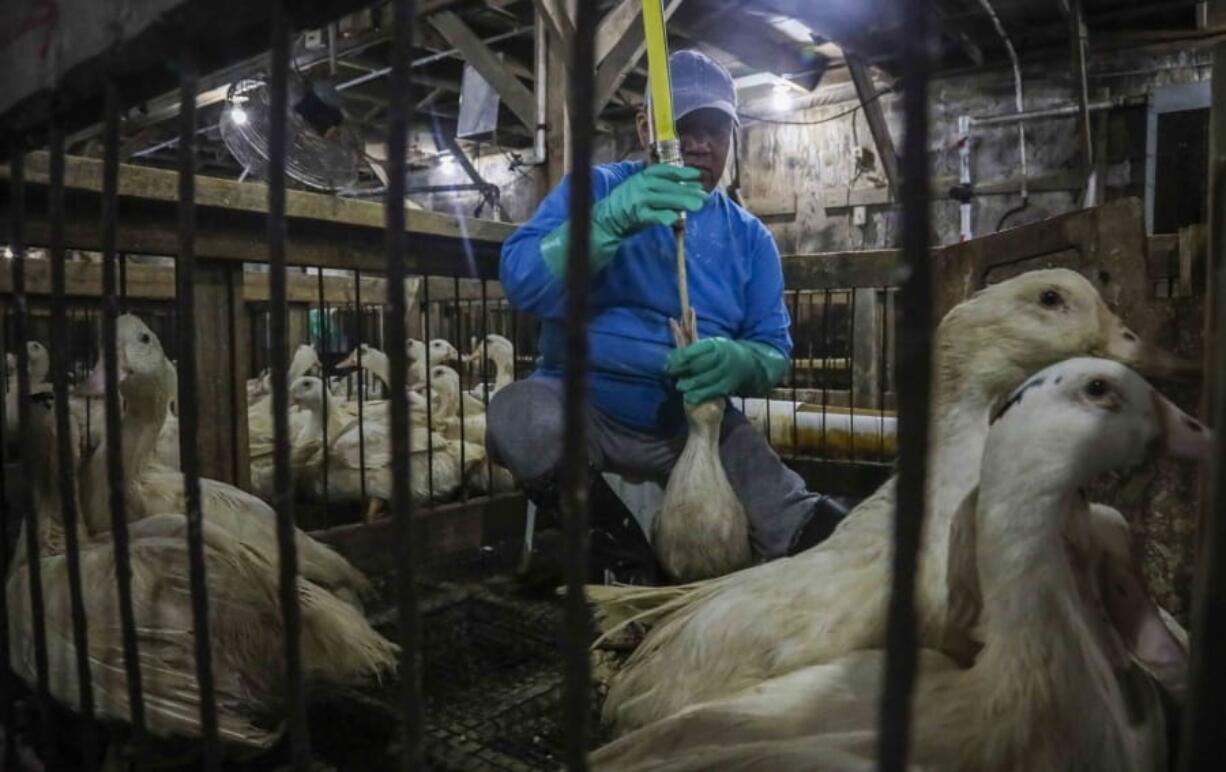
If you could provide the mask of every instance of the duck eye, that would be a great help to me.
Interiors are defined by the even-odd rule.
[[[143,344],[147,344],[151,343],[151,338],[148,332],[140,335],[139,341]]]
[[[1108,385],[1104,380],[1096,378],[1087,383],[1085,389],[1086,394],[1093,398],[1100,398],[1104,396],[1108,393],[1109,389]]]
[[[1058,291],[1052,289],[1048,289],[1043,291],[1040,297],[1040,302],[1044,307],[1051,308],[1055,308],[1064,304],[1064,300],[1062,296]]]

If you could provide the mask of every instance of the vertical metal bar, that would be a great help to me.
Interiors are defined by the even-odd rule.
[[[24,480],[32,480],[33,463],[28,431],[30,416],[29,360],[27,347],[29,311],[25,287],[25,254],[24,231],[25,207],[23,142],[16,140],[10,150],[12,201],[11,245],[14,255],[12,262],[12,281],[15,307],[14,332],[17,366],[17,406],[21,472]],[[50,713],[48,660],[37,517],[29,485],[22,487],[23,494],[19,505],[24,512],[24,524],[26,556],[30,581],[31,624],[35,649],[36,688],[35,693],[44,753],[51,754],[47,761],[54,764],[55,746],[53,740]]]
[[[330,485],[329,476],[330,458],[329,422],[331,394],[326,369],[321,374],[323,405],[325,419],[322,423],[322,473],[324,512],[330,512]],[[328,337],[327,310],[324,278],[321,266],[317,271],[320,315],[319,324],[319,354],[323,356],[328,349]]]
[[[879,428],[879,440],[878,455],[879,459],[885,457],[885,398],[888,375],[888,358],[887,340],[889,327],[886,321],[890,318],[888,312],[891,301],[891,294],[888,287],[882,287],[880,291],[881,305],[881,321],[879,325],[881,339],[879,348],[878,377],[877,391],[878,397],[877,411],[879,416],[878,424]]]
[[[286,669],[286,711],[292,767],[297,772],[306,772],[309,757],[300,645],[301,617],[297,588],[298,574],[293,501],[289,462],[288,390],[287,378],[288,364],[286,270],[286,186],[285,169],[287,142],[289,31],[287,12],[282,0],[271,3],[270,114],[268,181],[268,221],[272,392],[274,435],[274,506],[277,515],[280,579],[280,598],[284,622]]]
[[[119,284],[120,306],[121,312],[127,313],[129,309],[128,298],[127,267],[128,263],[127,259],[128,255],[125,251],[118,254],[119,260]]]
[[[488,348],[488,337],[489,337],[487,284],[486,280],[482,279],[480,303],[481,311],[481,332],[482,348],[481,383],[485,384],[482,391],[484,408],[488,411],[489,401],[493,387],[487,380],[487,373],[489,365]],[[490,482],[490,490],[486,493],[491,496],[494,492],[494,478],[493,461],[491,456],[487,451],[485,462],[488,478]],[[512,344],[512,368],[514,368],[515,348]],[[495,373],[495,385],[497,382],[497,373]]]
[[[118,382],[117,320],[119,315],[117,292],[117,256],[116,249],[118,212],[119,96],[114,80],[107,78],[105,82],[103,189],[101,214],[103,269],[102,329],[104,376],[104,412],[107,472],[112,533],[130,717],[133,728],[132,744],[139,750],[145,743],[145,709],[131,586],[132,578],[124,482],[125,476],[122,451],[121,409]]]
[[[458,412],[460,439],[459,453],[460,483],[460,501],[467,501],[467,486],[464,479],[465,461],[465,419],[463,373],[458,371]],[[455,300],[455,339],[462,347],[463,343],[463,322],[460,310],[461,305],[460,294],[460,281],[458,275],[453,277],[453,285]],[[462,363],[457,363],[462,371]]]
[[[385,202],[387,261],[387,300],[390,310],[389,361],[393,493],[389,512],[394,522],[397,574],[397,600],[401,650],[400,675],[402,690],[402,709],[406,724],[401,769],[416,770],[422,761],[423,718],[420,668],[421,634],[415,581],[417,556],[411,529],[412,505],[410,488],[410,419],[407,395],[408,377],[405,285],[407,276],[405,257],[408,245],[405,204],[405,151],[413,101],[413,88],[409,75],[415,0],[395,0],[393,8],[393,32],[388,119],[388,182]]]
[[[792,391],[792,445],[791,454],[799,457],[798,428],[798,407],[797,390],[798,384],[795,352],[793,352],[791,362],[791,372],[790,376]],[[799,303],[800,293],[797,289],[792,296],[792,329],[794,340],[799,329]],[[809,362],[810,368],[813,362]]]
[[[80,562],[79,518],[70,419],[67,369],[69,365],[68,349],[70,344],[65,301],[64,194],[64,134],[57,121],[52,124],[50,135],[49,200],[51,279],[51,327],[50,364],[54,394],[57,460],[62,521],[64,529],[71,611],[73,626],[72,637],[77,661],[78,709],[83,717],[81,732],[83,753],[87,766],[93,766],[96,756],[96,728],[94,718],[94,705]]]
[[[830,447],[828,443],[829,405],[829,397],[830,373],[822,369],[817,376],[821,379],[822,395],[822,444],[823,452],[827,458],[831,457]],[[822,315],[822,344],[819,359],[824,362],[830,359],[832,352],[830,337],[830,316],[831,294],[830,289],[824,289]]]
[[[432,372],[433,368],[429,358],[431,329],[430,324],[430,299],[429,294],[430,276],[422,276],[423,335],[426,349],[425,384],[427,420],[427,426],[433,426]],[[428,501],[433,504],[435,498],[433,469],[434,461],[433,431],[427,431],[427,467],[428,477],[427,481]]]
[[[849,398],[849,444],[852,463],[856,461],[857,438],[854,429],[857,385],[856,356],[856,342],[857,297],[859,293],[855,290],[848,290],[848,317],[849,326],[847,368],[850,377],[849,384],[850,393]]]
[[[221,758],[214,687],[203,536],[200,476],[196,440],[198,431],[194,280],[195,276],[195,153],[197,76],[195,59],[191,52],[185,52],[180,61],[180,125],[178,185],[178,255],[175,265],[177,312],[178,391],[177,396],[181,466],[184,489],[188,530],[189,572],[196,666],[204,747],[204,767],[208,770],[220,770]]]
[[[364,324],[363,319],[361,293],[361,272],[355,269],[354,273],[355,287],[355,302],[357,334],[357,373],[359,460],[360,475],[359,480],[361,501],[365,504],[367,497],[367,473],[365,449],[365,435],[364,406],[366,386],[365,371],[363,365],[362,349]]]
[[[587,578],[588,524],[587,371],[590,264],[590,214],[592,195],[592,155],[594,67],[593,52],[597,11],[593,0],[581,0],[577,3],[569,82],[572,160],[569,208],[570,238],[566,283],[567,338],[565,368],[563,501],[566,553],[565,569],[564,646],[565,678],[562,708],[566,731],[564,761],[570,770],[586,770],[590,738],[591,692],[589,648],[591,625],[583,588]]]
[[[11,736],[12,728],[14,686],[10,667],[9,624],[9,610],[6,592],[0,592],[0,726],[7,736]],[[8,462],[8,447],[6,403],[12,389],[8,380],[10,373],[7,365],[8,337],[8,307],[0,307],[0,325],[0,381],[4,386],[5,391],[0,397],[0,461]],[[7,485],[7,475],[0,468],[0,523],[7,524],[0,528],[0,576],[8,577],[10,548],[7,523],[12,522]],[[11,769],[15,767],[14,743],[6,742],[0,756],[0,768]]]
[[[925,504],[931,375],[932,328],[932,283],[929,253],[928,87],[930,63],[930,10],[925,2],[911,0],[902,4],[903,85],[904,130],[901,161],[902,255],[908,271],[901,287],[896,321],[897,371],[899,381],[908,385],[898,393],[898,422],[899,460],[892,563],[892,581],[887,625],[885,681],[881,698],[879,768],[885,772],[900,772],[906,767],[909,747],[911,693],[916,672],[917,642],[914,604],[914,583]]]

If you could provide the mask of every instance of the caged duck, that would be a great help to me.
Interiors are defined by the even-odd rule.
[[[977,648],[965,663],[932,648],[921,649],[912,710],[912,762],[923,769],[990,770],[1106,769],[1141,772],[1166,769],[1167,754],[1163,703],[1150,670],[1182,666],[1185,651],[1163,625],[1135,566],[1096,557],[1092,534],[1117,536],[1127,528],[1115,511],[1087,503],[1082,489],[1107,472],[1140,463],[1155,451],[1201,461],[1213,450],[1210,432],[1161,396],[1138,375],[1119,363],[1086,357],[1052,365],[1022,385],[993,422],[986,438],[978,488],[967,495],[953,518],[949,566],[950,605],[968,610]],[[848,768],[848,759],[870,762],[875,754],[884,654],[881,650],[856,651],[761,682],[735,695],[697,704],[620,738],[592,755],[595,770],[766,770]]]

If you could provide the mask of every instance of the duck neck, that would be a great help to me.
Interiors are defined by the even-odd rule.
[[[978,570],[983,606],[979,634],[984,646],[971,670],[980,696],[973,704],[994,706],[1013,705],[1029,713],[1008,722],[1014,727],[1000,731],[1024,733],[1027,728],[1040,724],[1076,727],[1086,715],[1106,715],[1111,705],[1094,686],[1112,681],[1110,664],[1090,626],[1092,610],[1086,609],[1063,543],[1063,531],[1075,518],[1088,517],[1087,504],[1066,469],[1049,469],[1046,475],[1015,453],[994,461],[986,454],[977,515]]]
[[[495,360],[495,378],[494,391],[497,391],[513,382],[514,378],[514,373],[513,360],[509,360],[504,362],[500,357]]]
[[[930,516],[942,535],[947,530],[949,518],[969,493],[978,485],[980,464],[987,438],[994,395],[959,373],[957,369],[939,369],[935,391],[935,407],[929,454]]]
[[[389,391],[390,387],[389,365],[387,357],[383,353],[370,348],[362,358],[362,366],[374,376],[380,380]]]
[[[124,472],[128,482],[141,472],[156,448],[157,441],[169,411],[169,407],[174,395],[162,379],[130,376],[124,384],[124,411],[122,427]]]

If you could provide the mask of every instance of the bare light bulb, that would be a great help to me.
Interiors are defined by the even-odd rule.
[[[230,116],[235,125],[242,126],[247,124],[248,120],[248,115],[243,107],[236,105],[230,109]]]
[[[450,169],[454,167],[457,163],[455,158],[453,154],[444,155],[441,159],[441,164],[442,168],[446,169]]]

